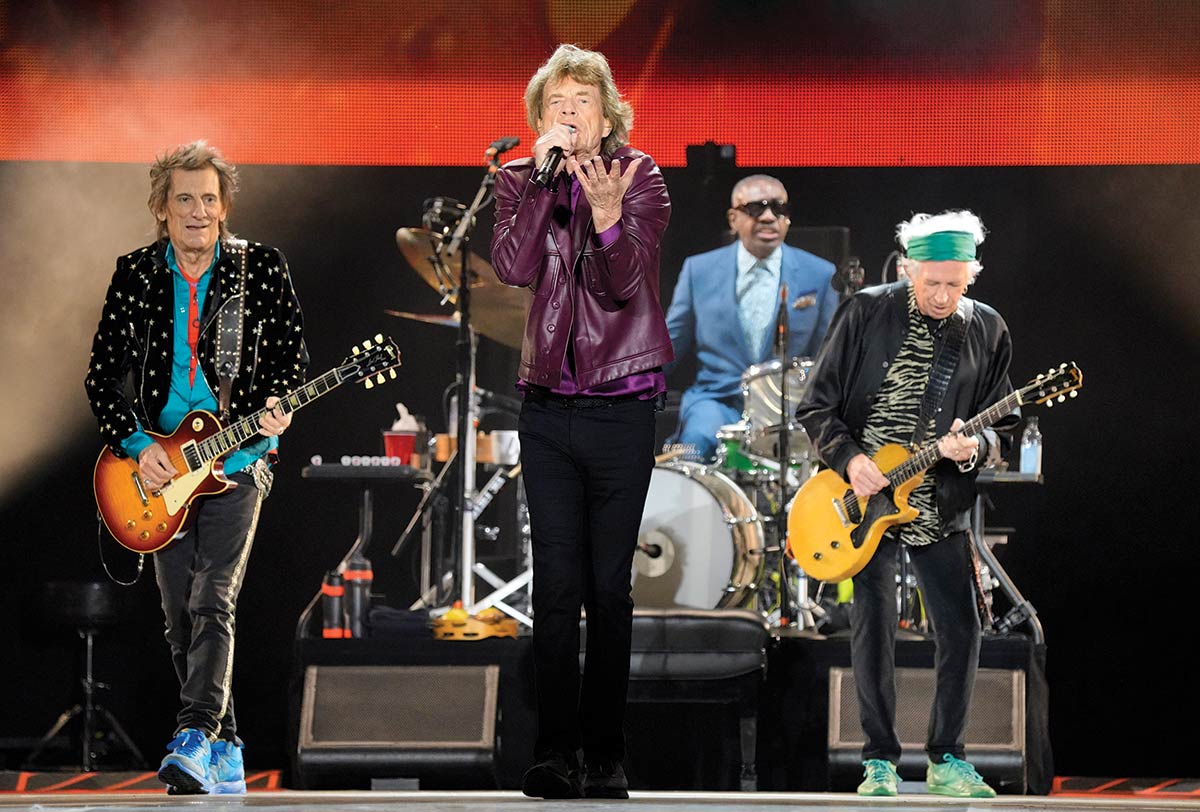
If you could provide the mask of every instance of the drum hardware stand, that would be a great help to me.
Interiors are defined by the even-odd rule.
[[[911,558],[907,549],[903,544],[897,544],[897,554],[899,558],[899,564],[897,578],[899,627],[911,631],[920,632],[925,630],[926,625],[920,611],[921,604],[915,574],[912,567]]]
[[[532,628],[532,619],[503,600],[532,581],[532,568],[528,566],[517,577],[506,583],[475,558],[475,517],[471,508],[476,496],[475,470],[477,461],[475,428],[479,415],[476,393],[475,365],[477,337],[471,325],[469,250],[469,233],[474,224],[476,214],[492,202],[492,190],[500,152],[516,144],[516,139],[500,139],[511,143],[503,147],[497,141],[487,150],[488,168],[472,203],[461,216],[449,241],[440,243],[435,252],[435,265],[442,265],[444,257],[450,260],[461,247],[459,277],[457,287],[457,302],[460,318],[457,344],[458,358],[457,387],[459,393],[457,423],[458,455],[455,541],[459,552],[457,585],[462,607],[471,615],[484,608],[493,606]],[[495,589],[480,601],[476,601],[475,580],[477,575]]]
[[[1033,643],[1040,645],[1044,642],[1044,631],[1036,610],[1030,602],[1022,595],[993,552],[984,541],[984,505],[985,495],[978,494],[972,510],[972,541],[975,545],[983,562],[991,571],[992,576],[997,580],[1013,607],[994,625],[998,633],[1006,633],[1023,624],[1028,624],[1032,632]]]
[[[445,478],[456,464],[457,449],[451,452],[446,462],[434,480],[421,485],[423,494],[408,524],[391,550],[391,557],[398,557],[402,549],[419,526],[421,531],[420,596],[409,608],[414,610],[439,604],[439,585],[433,583],[432,564],[434,558],[433,541],[433,514],[440,510],[444,510],[446,499],[443,492]],[[452,582],[452,573],[446,573],[440,586],[442,590],[447,590]],[[437,560],[441,560],[441,550]]]

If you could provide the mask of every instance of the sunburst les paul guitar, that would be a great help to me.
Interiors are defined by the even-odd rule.
[[[149,489],[142,478],[137,461],[129,457],[118,457],[106,446],[95,464],[93,485],[98,510],[108,530],[121,545],[139,554],[159,551],[188,528],[190,511],[196,498],[220,494],[237,485],[224,476],[222,457],[257,434],[266,407],[224,427],[212,413],[199,409],[188,414],[171,436],[147,432],[165,449],[173,466],[181,473],[155,492]],[[347,382],[362,382],[367,389],[396,376],[395,368],[401,365],[399,350],[393,339],[378,335],[354,350],[341,364],[280,399],[279,407],[286,413],[294,412]]]
[[[788,515],[788,548],[799,566],[811,577],[825,581],[840,581],[857,574],[870,561],[883,535],[890,527],[914,521],[920,511],[908,504],[908,497],[923,480],[925,472],[942,458],[935,438],[915,451],[898,444],[885,444],[872,458],[889,482],[889,487],[868,498],[857,497],[847,482],[832,470],[823,470],[806,481],[798,491]],[[1075,396],[1083,383],[1082,373],[1073,362],[1038,376],[1021,388],[966,422],[959,431],[967,437],[978,433],[1021,406],[1037,403],[1049,406]]]

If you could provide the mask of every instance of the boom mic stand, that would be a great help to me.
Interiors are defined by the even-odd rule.
[[[458,585],[462,606],[469,614],[492,605],[529,626],[533,626],[531,617],[504,602],[504,598],[531,582],[532,572],[528,569],[506,584],[483,565],[476,562],[475,547],[475,517],[477,448],[475,431],[479,415],[475,373],[476,335],[470,323],[469,233],[474,224],[476,214],[492,202],[492,191],[499,166],[498,156],[519,143],[519,138],[509,137],[494,141],[485,153],[488,160],[487,170],[474,199],[459,221],[449,241],[438,254],[439,262],[444,256],[448,261],[461,249],[457,302],[460,318],[457,345],[458,433],[457,505],[458,517],[455,536],[460,551]],[[497,589],[479,603],[475,598],[475,578],[477,574]]]

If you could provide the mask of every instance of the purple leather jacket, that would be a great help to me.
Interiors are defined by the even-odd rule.
[[[533,294],[525,329],[519,375],[529,383],[551,388],[559,384],[569,335],[573,341],[577,385],[582,390],[673,361],[673,351],[659,296],[659,259],[661,238],[670,217],[670,200],[660,171],[652,159],[631,147],[621,147],[612,158],[627,163],[636,157],[644,157],[623,200],[620,237],[604,248],[595,241],[590,203],[580,194],[573,217],[570,213],[570,186],[561,175],[557,194],[530,182],[534,167],[530,157],[510,162],[500,169],[495,180],[496,224],[491,246],[492,263],[500,280],[507,285],[531,287]]]

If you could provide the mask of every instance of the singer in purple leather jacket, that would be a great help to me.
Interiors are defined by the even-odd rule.
[[[669,218],[670,202],[662,175],[650,157],[626,145],[633,112],[616,88],[603,55],[563,44],[531,79],[525,95],[529,123],[538,134],[532,158],[509,162],[496,174],[496,224],[490,252],[498,278],[505,284],[530,287],[533,295],[524,334],[518,386],[525,396],[519,423],[522,462],[531,520],[533,559],[534,656],[538,698],[538,732],[533,764],[522,781],[526,796],[552,798],[626,798],[623,727],[632,624],[631,567],[653,465],[655,416],[666,387],[661,366],[674,358],[659,296],[659,246]],[[580,607],[587,609],[586,672],[581,679],[579,660]]]

